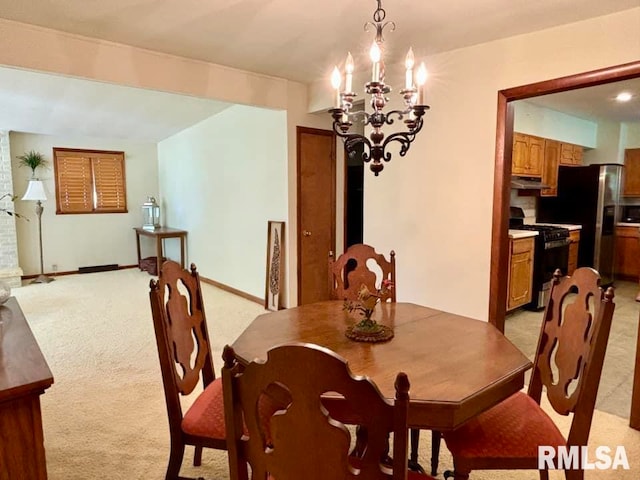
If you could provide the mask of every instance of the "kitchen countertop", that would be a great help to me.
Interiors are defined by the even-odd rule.
[[[620,223],[615,224],[618,226],[633,227],[640,228],[640,223],[618,222]]]
[[[536,231],[524,230],[509,229],[508,234],[509,232],[509,238],[513,239],[517,239],[526,238],[537,236],[540,234]]]

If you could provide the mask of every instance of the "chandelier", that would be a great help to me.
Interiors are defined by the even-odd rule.
[[[332,86],[335,91],[335,107],[329,110],[333,120],[333,131],[343,139],[347,152],[351,158],[356,154],[358,144],[363,146],[362,158],[364,162],[371,162],[370,168],[377,177],[384,167],[382,160],[386,162],[391,161],[391,153],[386,148],[394,142],[400,143],[399,156],[405,156],[416,136],[423,126],[423,116],[430,106],[425,105],[424,86],[428,74],[423,62],[417,70],[414,84],[414,54],[410,47],[405,59],[405,84],[403,89],[399,92],[404,101],[405,108],[401,110],[390,110],[386,114],[383,110],[389,100],[386,96],[392,90],[384,81],[385,73],[384,62],[382,58],[383,31],[388,25],[392,32],[395,28],[395,22],[385,22],[386,13],[381,4],[381,0],[377,0],[377,7],[373,15],[374,22],[366,22],[364,28],[367,33],[370,27],[375,27],[376,33],[370,52],[372,67],[371,81],[365,84],[365,93],[370,96],[371,113],[360,111],[352,111],[354,98],[358,95],[352,91],[354,64],[352,54],[348,53],[345,64],[345,75],[344,90],[340,91],[342,76],[337,67],[334,68],[331,79]],[[368,138],[358,133],[349,132],[354,120],[362,114],[364,126],[370,125],[372,130]],[[404,122],[406,130],[394,132],[387,136],[381,131],[384,125],[392,125],[396,119]]]

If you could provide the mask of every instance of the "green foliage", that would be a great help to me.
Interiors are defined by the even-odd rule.
[[[47,167],[47,161],[42,154],[31,149],[30,151],[22,155],[17,157],[19,161],[19,166],[27,166],[32,170],[32,174],[35,175],[35,170],[39,167]]]
[[[1,213],[5,213],[10,216],[13,216],[17,218],[25,218],[28,222],[28,218],[24,217],[24,216],[19,214],[14,211],[4,208],[0,207],[0,211]],[[8,196],[13,203],[17,199],[17,195],[13,195],[9,193],[4,194],[0,196],[0,201],[1,201],[6,198],[7,198]]]

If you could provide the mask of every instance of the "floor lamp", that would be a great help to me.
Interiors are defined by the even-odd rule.
[[[42,235],[41,218],[43,211],[43,207],[41,202],[47,200],[44,188],[43,182],[39,180],[30,180],[26,191],[22,199],[23,200],[36,201],[36,212],[38,219],[39,246],[40,258],[40,275],[30,283],[48,283],[54,280],[54,279],[44,275],[43,260],[43,248]]]

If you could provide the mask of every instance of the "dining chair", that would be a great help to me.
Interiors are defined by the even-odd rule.
[[[179,475],[186,445],[195,446],[193,466],[200,466],[203,447],[223,450],[227,449],[221,378],[215,378],[214,368],[199,276],[195,265],[191,264],[190,271],[184,269],[176,262],[170,260],[163,263],[158,280],[151,280],[149,294],[168,416],[170,435],[170,454],[165,480],[183,479]],[[273,401],[263,402],[265,419],[280,407]],[[181,397],[196,398],[184,413],[181,404]],[[196,394],[196,388],[201,381],[202,391]]]
[[[554,275],[549,299],[544,313],[532,372],[527,394],[519,392],[467,422],[460,428],[444,434],[445,442],[453,457],[454,472],[445,472],[445,478],[452,477],[456,480],[466,480],[473,469],[538,469],[538,446],[553,446],[557,458],[559,449],[586,446],[589,434],[603,362],[615,306],[613,288],[609,287],[604,293],[600,285],[600,276],[594,269],[583,267],[574,271],[573,276],[561,278],[559,269]],[[552,408],[560,415],[574,414],[566,440],[553,421],[540,406],[543,389]],[[565,469],[565,477],[571,480],[584,479],[583,469]],[[548,479],[548,471],[544,469],[540,471],[540,479]]]
[[[335,260],[333,252],[329,252],[329,290],[333,299],[357,300],[360,288],[363,284],[372,292],[377,291],[384,279],[392,282],[393,287],[381,297],[381,302],[396,301],[396,281],[395,252],[391,250],[389,261],[383,255],[377,253],[373,247],[365,244],[353,244]],[[374,263],[380,271],[378,276],[370,265],[370,261]]]
[[[398,373],[395,382],[395,401],[385,399],[372,381],[365,377],[353,376],[343,358],[326,348],[311,344],[288,344],[275,347],[268,351],[266,361],[256,360],[247,364],[239,362],[231,346],[224,347],[224,364],[222,372],[230,476],[230,480],[249,480],[248,466],[253,480],[271,480],[304,479],[311,480],[346,479],[428,480],[432,478],[408,471],[406,462],[408,428],[409,382],[405,373]],[[353,456],[351,448],[351,434],[344,424],[332,417],[322,401],[328,395],[341,395],[360,425],[367,426],[366,447],[360,456]],[[275,384],[289,393],[289,403],[272,416],[269,422],[270,432],[265,431],[265,423],[257,414],[259,402],[270,386]],[[388,434],[393,433],[393,458],[388,462]]]
[[[363,284],[372,292],[377,291],[383,280],[389,280],[393,287],[381,296],[380,302],[396,302],[396,269],[395,252],[391,250],[388,261],[382,254],[377,253],[372,246],[365,244],[353,244],[335,260],[333,251],[329,253],[329,289],[333,299],[357,300],[360,288]],[[411,469],[424,473],[423,469],[418,462],[418,453],[420,429],[411,429],[411,449],[409,459]],[[431,475],[437,475],[437,461],[439,453],[439,442],[440,436],[439,432],[432,431],[432,448]],[[377,268],[372,269],[371,262],[375,264]],[[375,272],[378,268],[379,272]]]

